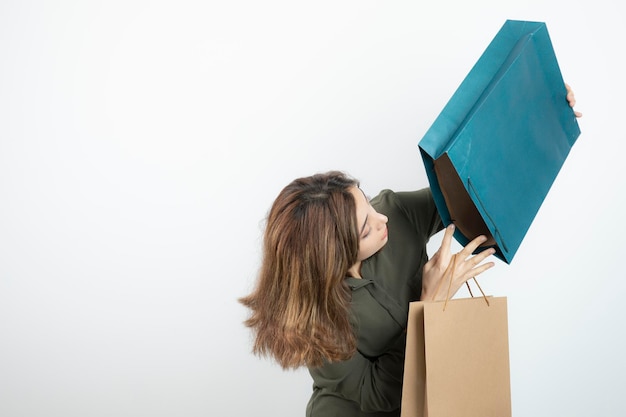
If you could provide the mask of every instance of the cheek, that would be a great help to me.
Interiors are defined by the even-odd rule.
[[[361,261],[367,258],[367,244],[362,241],[361,241],[359,245],[358,256],[358,260]]]
[[[362,241],[359,248],[359,260],[363,260],[368,258],[373,255],[376,251],[376,248],[372,247],[374,246],[371,241],[365,240],[367,241]]]

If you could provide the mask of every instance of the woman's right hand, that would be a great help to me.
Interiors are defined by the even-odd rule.
[[[566,98],[570,107],[573,109],[576,104],[576,100],[575,95],[570,85],[566,83],[565,84],[565,85],[567,93]],[[578,111],[574,111],[575,117],[579,118],[582,117],[582,113]]]
[[[492,247],[472,256],[472,252],[488,239],[485,235],[477,237],[467,244],[461,251],[454,255],[449,252],[455,227],[451,224],[446,229],[440,248],[423,267],[421,301],[442,300],[452,297],[467,280],[478,275],[494,266],[494,262],[481,263],[488,257],[496,252]]]

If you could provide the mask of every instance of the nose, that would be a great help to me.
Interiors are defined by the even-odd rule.
[[[381,213],[378,213],[380,221],[381,221],[384,226],[388,221],[388,217],[385,215]]]

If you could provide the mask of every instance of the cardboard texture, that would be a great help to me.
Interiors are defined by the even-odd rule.
[[[510,264],[512,260],[580,132],[573,109],[567,103],[565,86],[545,23],[507,20],[466,77],[419,143],[419,148],[438,210],[446,226],[452,222],[456,224],[455,239],[464,246],[481,233],[491,239],[479,248],[477,252],[491,246],[496,248],[496,257]]]
[[[410,306],[407,333],[406,352],[401,413],[401,417],[511,417],[511,410],[507,302],[506,297],[488,297],[489,305],[480,297],[448,300],[444,311],[444,301],[412,302]]]

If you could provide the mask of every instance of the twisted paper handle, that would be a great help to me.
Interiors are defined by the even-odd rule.
[[[485,301],[488,306],[490,305],[488,299],[483,291],[475,277],[472,277],[472,278],[478,287]],[[472,298],[474,297],[469,285],[468,281],[465,282],[465,283]]]

